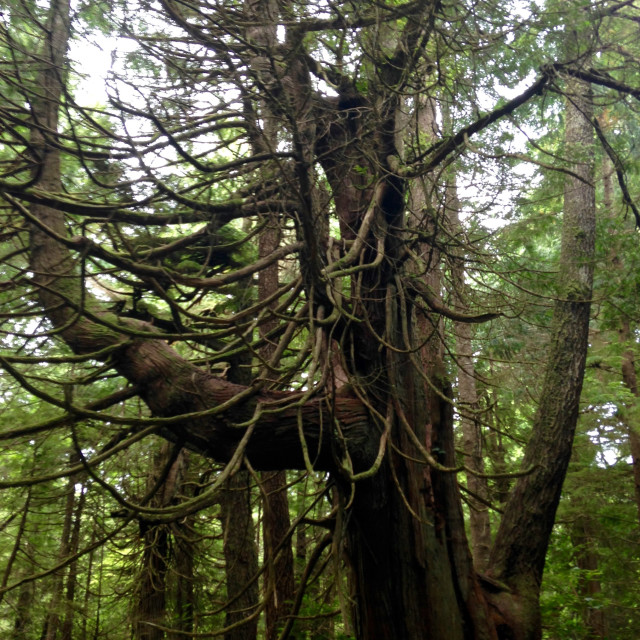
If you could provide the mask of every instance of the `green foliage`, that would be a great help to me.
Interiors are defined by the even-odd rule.
[[[600,124],[633,202],[640,191],[638,109],[616,84],[639,86],[637,20],[627,7],[600,3],[604,15],[588,20],[589,1],[444,3],[420,58],[398,44],[411,23],[411,2],[282,2],[272,50],[261,51],[245,2],[133,3],[82,0],[73,5],[72,41],[96,40],[112,60],[106,95],[85,106],[78,96],[86,60],[65,67],[58,132],[34,121],[34,105],[43,99],[39,78],[46,51],[48,3],[20,0],[0,12],[0,180],[2,188],[0,246],[0,456],[0,635],[8,638],[26,610],[25,640],[40,638],[55,612],[62,619],[75,612],[71,638],[130,639],[148,576],[165,595],[161,622],[198,635],[221,633],[229,612],[223,492],[207,494],[229,470],[197,454],[205,451],[211,398],[198,396],[203,417],[180,405],[171,414],[189,413],[183,424],[151,411],[113,368],[146,339],[171,343],[174,356],[200,376],[241,377],[253,384],[251,402],[240,418],[214,415],[231,433],[280,408],[283,392],[299,391],[289,410],[320,394],[329,403],[356,352],[348,332],[377,320],[363,313],[368,293],[385,281],[404,310],[403,338],[427,326],[419,347],[389,349],[417,358],[440,334],[448,378],[459,385],[455,322],[441,317],[405,283],[435,276],[436,305],[464,314],[492,314],[490,320],[473,326],[471,344],[482,446],[494,527],[517,473],[541,396],[553,305],[564,285],[557,280],[565,172],[577,159],[564,157],[563,65],[572,65],[593,46],[603,82],[593,88]],[[621,376],[622,364],[639,355],[640,256],[637,231],[623,201],[602,147],[597,151],[598,246],[590,344],[575,451],[551,542],[541,599],[546,639],[587,639],[589,612],[604,611],[612,638],[634,638],[640,628],[638,525],[630,462],[629,430],[640,424],[640,401]],[[328,531],[336,534],[308,578],[293,636],[310,640],[348,639],[349,601],[337,489],[324,474],[290,473],[286,490],[293,528],[283,545],[298,544],[297,589],[309,557]],[[62,193],[47,193],[49,205],[64,212],[62,244],[74,255],[62,283],[82,279],[77,297],[43,305],[36,290],[55,286],[56,277],[42,284],[28,260],[34,209],[44,197],[37,187],[15,187],[37,178],[43,162],[30,140],[40,134],[61,154]],[[369,199],[389,176],[407,179],[407,189],[394,194],[419,221],[398,229],[378,215],[369,237],[353,240],[358,224],[338,218],[341,197]],[[467,136],[435,167],[427,163],[458,132],[506,105],[552,63],[562,63],[543,91],[492,125]],[[274,263],[277,291],[267,304],[259,291],[261,242],[271,224],[281,246],[307,243]],[[122,330],[122,339],[107,355],[73,351],[67,336],[87,320],[104,332]],[[249,541],[264,558],[264,497],[249,467]],[[202,436],[179,474],[166,462],[194,424]],[[426,97],[438,107],[429,131],[418,127],[415,108]],[[294,69],[313,88],[299,105],[289,87]],[[568,27],[588,33],[569,61],[564,54]],[[360,106],[340,112],[335,93],[346,89],[357,92]],[[398,120],[386,131],[374,129],[382,112],[397,106]],[[392,136],[402,152],[377,164],[376,155]],[[345,275],[330,270],[363,240]],[[407,194],[422,179],[429,195],[417,206]],[[198,395],[200,389],[171,388],[171,396]],[[208,498],[195,512],[179,510],[204,495]],[[456,176],[460,206],[452,202],[450,176]],[[140,386],[157,384],[155,362]],[[73,311],[61,321],[50,319],[66,303]],[[407,69],[400,73],[392,56],[406,55]],[[379,297],[377,313],[388,313],[391,301]],[[388,347],[389,335],[380,333],[379,352]],[[581,567],[588,553],[598,567]],[[149,572],[149,552],[159,564]],[[166,11],[179,6],[180,20]],[[163,494],[171,479],[176,492]]]

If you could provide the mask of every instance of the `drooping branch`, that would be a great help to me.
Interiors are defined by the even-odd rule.
[[[74,246],[75,240],[67,240],[63,213],[59,208],[38,202],[31,205],[28,215],[31,221],[31,267],[41,303],[55,330],[76,354],[112,350],[108,357],[115,370],[137,388],[140,396],[148,405],[153,415],[161,417],[178,416],[161,431],[164,436],[225,463],[233,457],[248,428],[253,432],[244,453],[256,469],[305,468],[303,449],[307,450],[317,468],[326,470],[335,468],[341,447],[349,448],[353,459],[365,466],[375,458],[378,444],[369,442],[369,417],[363,404],[355,398],[342,398],[330,407],[321,396],[301,403],[299,394],[261,391],[260,386],[244,387],[230,383],[191,363],[161,339],[132,338],[118,331],[118,325],[151,335],[157,331],[153,326],[137,320],[119,318],[102,308],[102,303],[85,290],[80,273],[67,245]],[[50,23],[51,43],[43,55],[48,61],[42,72],[41,85],[48,87],[47,99],[34,108],[34,118],[47,124],[52,136],[57,128],[59,103],[63,87],[62,60],[69,36],[68,2],[53,3]],[[33,144],[41,165],[37,187],[47,193],[60,192],[60,149],[50,145],[33,129]],[[336,423],[340,426],[343,442],[335,442]],[[265,264],[280,257],[277,253],[265,258]],[[89,318],[105,317],[106,326]]]

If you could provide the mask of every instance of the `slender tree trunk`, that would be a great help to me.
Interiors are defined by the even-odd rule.
[[[165,614],[166,610],[166,588],[167,562],[169,547],[167,525],[159,525],[150,528],[143,534],[144,546],[142,558],[140,575],[138,579],[138,591],[134,622],[133,634],[136,640],[163,640],[164,632],[160,627],[166,626]]]
[[[261,490],[264,500],[263,533],[265,565],[264,582],[266,629],[265,636],[267,640],[275,640],[286,616],[290,611],[295,592],[293,553],[291,547],[291,540],[287,537],[290,525],[286,475],[283,470],[262,475]],[[257,54],[252,61],[252,69],[261,82],[275,84],[280,82],[271,63],[274,58],[274,48],[277,42],[276,25],[278,6],[274,0],[245,0],[245,13],[253,25],[247,30],[247,38],[257,47]],[[267,101],[263,99],[258,105],[260,112],[256,115],[263,124],[259,134],[254,136],[253,145],[256,152],[272,152],[277,146],[277,121]],[[266,214],[261,221],[265,226],[259,237],[259,257],[269,256],[280,245],[280,229],[278,215]],[[258,298],[263,301],[278,290],[278,262],[258,273]],[[275,351],[275,344],[268,344],[260,350],[259,356],[263,364],[260,375],[268,379],[272,378],[274,373],[268,364]],[[275,316],[260,324],[260,334],[264,337],[279,323]],[[280,167],[267,165],[269,169],[278,171]]]
[[[266,631],[267,640],[276,639],[287,615],[290,613],[295,594],[295,584],[291,538],[289,534],[290,524],[289,504],[286,489],[286,472],[262,473],[261,487],[264,497],[263,525],[265,565]]]
[[[483,442],[479,417],[479,406],[472,343],[473,330],[471,323],[461,322],[454,322],[454,329],[457,351],[456,356],[459,408],[462,436],[462,448],[465,454],[465,464],[468,469],[466,476],[466,485],[469,491],[468,503],[470,510],[470,529],[471,545],[475,566],[478,571],[484,571],[488,568],[491,545],[491,528],[487,503],[489,499],[488,483],[484,473]],[[456,310],[462,314],[469,314],[469,309],[466,300],[466,291],[463,249],[459,249],[456,256],[452,258],[451,270],[454,283],[453,303]],[[449,226],[453,234],[464,247],[463,232],[459,217],[460,203],[458,197],[455,174],[451,174],[446,190],[445,208]]]
[[[225,626],[235,625],[223,635],[225,640],[255,640],[257,636],[259,593],[257,576],[258,568],[258,561],[249,485],[251,478],[247,471],[239,471],[228,480],[221,505],[221,513],[224,537],[223,549],[225,561],[227,596],[228,601],[226,615]]]
[[[194,616],[196,609],[196,605],[194,589],[194,559],[195,549],[190,539],[191,529],[189,525],[193,524],[193,518],[189,518],[181,527],[173,527],[174,552],[173,567],[176,582],[174,608],[174,622],[172,626],[175,630],[171,632],[170,637],[174,640],[180,640],[194,631]]]
[[[21,514],[19,526],[15,536],[14,543],[7,561],[0,586],[3,590],[7,585],[15,562],[22,545],[26,543],[25,537],[25,527],[30,509],[32,494],[32,487],[28,487]],[[5,592],[1,590],[0,595],[0,603],[4,600]]]
[[[258,577],[259,572],[257,539],[253,515],[252,477],[247,470],[238,470],[226,483],[220,498],[227,597],[225,627],[229,627],[224,636],[224,640],[256,640],[258,632],[260,596]],[[248,385],[252,382],[252,353],[243,353],[231,358],[228,376],[229,381],[237,384]],[[252,285],[247,281],[245,285],[248,291]]]
[[[263,531],[265,566],[264,579],[266,606],[266,640],[275,640],[278,635],[278,629],[283,623],[284,619],[290,612],[295,593],[295,585],[292,543],[289,534],[291,523],[287,490],[287,480],[285,471],[262,473],[260,488],[264,500],[263,523]],[[266,219],[267,225],[260,235],[259,250],[261,257],[269,255],[279,246],[279,227],[276,220],[273,216]],[[265,300],[278,289],[278,262],[274,264],[260,272],[258,282],[258,296],[260,300]],[[267,344],[260,352],[260,356],[264,363],[262,376],[270,376],[269,360],[275,351],[275,345]],[[275,318],[260,325],[260,332],[264,336],[278,324]]]
[[[514,638],[520,640],[540,638],[539,593],[547,547],[563,483],[571,456],[587,353],[595,239],[595,209],[592,112],[590,87],[572,78],[567,84],[565,156],[574,159],[572,170],[576,175],[565,177],[563,225],[559,275],[560,298],[555,304],[549,357],[546,368],[541,399],[534,422],[532,435],[525,451],[523,468],[531,471],[517,480],[504,513],[491,554],[490,574],[509,586],[513,617],[506,622],[515,630]],[[497,593],[494,600],[508,616],[510,611],[503,594]]]
[[[168,526],[164,524],[150,525],[141,521],[140,526],[143,547],[139,575],[137,579],[137,590],[133,620],[133,637],[137,640],[164,640],[164,631],[157,626],[166,626],[165,614],[166,610],[166,580],[168,568],[169,538]],[[161,451],[154,454],[152,467],[147,480],[148,490],[155,485],[162,472],[167,461],[168,446],[163,445]],[[164,506],[161,496],[155,495],[151,503],[155,506]]]
[[[100,624],[100,614],[101,566],[98,576],[97,583],[93,589],[91,587],[95,579],[94,572],[94,562],[97,551],[94,549],[88,554],[88,565],[84,577],[84,595],[82,611],[80,640],[90,640],[88,621],[90,617],[94,626],[94,638],[97,634],[97,630]],[[90,607],[93,597],[96,601],[95,612],[90,614]],[[96,535],[94,530],[91,536],[91,545],[95,542]]]
[[[161,640],[166,636],[163,628],[168,626],[166,617],[167,601],[167,575],[170,568],[170,544],[171,524],[153,524],[140,520],[140,529],[144,545],[138,587],[137,599],[135,605],[133,630],[136,640]],[[182,483],[186,466],[185,453],[182,449],[176,453],[174,447],[166,443],[155,455],[147,483],[149,489],[156,488],[156,492],[151,499],[151,504],[155,507],[166,507],[172,504]],[[158,481],[164,476],[162,483],[158,487]]]
[[[35,599],[36,587],[34,581],[26,581],[20,588],[15,609],[15,615],[12,636],[13,640],[29,640],[32,636],[31,632],[32,612]],[[29,541],[25,541],[25,551],[27,556],[32,557],[33,549]]]
[[[194,632],[194,626],[196,610],[195,583],[194,565],[197,552],[197,547],[194,539],[197,535],[194,529],[195,517],[190,515],[171,523],[172,551],[172,571],[175,583],[173,598],[173,617],[172,630],[169,634],[170,640],[182,640],[185,636]],[[188,488],[190,484],[188,475],[190,456],[188,450],[182,450],[180,454],[184,461],[181,475],[180,486],[176,489],[181,496],[194,494]]]
[[[48,613],[45,624],[46,633],[44,635],[45,640],[56,640],[60,625],[61,613],[67,607],[63,606],[64,584],[64,569],[59,569],[54,575],[52,590]],[[60,562],[69,556],[72,544],[71,537],[75,500],[75,488],[76,478],[71,475],[68,480],[65,495],[65,507],[63,524],[61,534],[58,561]],[[70,466],[78,462],[79,458],[76,453],[71,453]]]
[[[583,619],[588,632],[588,640],[594,640],[607,638],[607,627],[606,610],[600,606],[592,606],[593,600],[598,598],[602,590],[600,581],[596,574],[599,566],[598,556],[591,524],[587,515],[578,518],[571,526],[571,540],[574,546],[576,563],[581,572],[580,580],[578,589],[584,603]]]
[[[73,632],[74,622],[74,613],[77,608],[77,603],[75,602],[78,573],[78,564],[77,560],[69,565],[66,587],[66,597],[64,619],[61,628],[60,640],[75,640]],[[87,487],[85,483],[80,484],[80,491],[75,512],[73,526],[69,548],[69,554],[73,555],[78,552],[80,541],[80,534],[84,507],[86,500]],[[74,480],[78,485],[78,478]]]

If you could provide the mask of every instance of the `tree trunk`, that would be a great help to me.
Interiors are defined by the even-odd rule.
[[[264,502],[263,533],[265,564],[264,584],[266,640],[275,640],[286,617],[290,612],[295,592],[293,554],[288,534],[290,526],[286,471],[263,474],[260,486]],[[246,0],[244,10],[252,25],[247,31],[247,37],[258,49],[252,61],[252,69],[262,82],[277,82],[272,62],[277,41],[276,26],[278,7],[274,0]],[[267,100],[260,100],[256,117],[256,129],[259,133],[253,137],[254,152],[272,152],[277,146],[278,122]],[[259,236],[259,254],[262,258],[270,255],[279,247],[281,234],[278,216],[274,214],[267,214],[259,220],[265,225]],[[279,266],[276,261],[258,274],[258,300],[266,300],[278,290]],[[270,361],[276,350],[275,344],[268,342],[258,353],[263,365],[259,375],[275,387],[279,384]],[[260,335],[265,338],[278,324],[277,318],[268,315],[266,320],[260,324]],[[275,164],[266,163],[265,181],[270,180],[269,171],[277,172],[281,169]]]
[[[592,530],[592,525],[589,521],[588,516],[580,516],[571,526],[571,539],[574,546],[576,563],[581,572],[578,590],[584,601],[583,619],[588,632],[588,640],[595,640],[607,638],[607,627],[606,612],[604,607],[591,605],[602,591],[599,578],[596,574],[599,565],[597,551]]]
[[[78,570],[78,564],[77,560],[69,565],[66,587],[66,597],[64,619],[61,628],[61,640],[74,640],[73,628],[74,626],[74,613],[78,607],[75,598],[77,584]],[[76,485],[80,484],[80,494],[78,498],[75,513],[69,548],[69,554],[74,555],[78,553],[80,541],[80,532],[87,491],[87,487],[85,483],[79,483],[76,476],[75,481]]]
[[[290,531],[291,522],[287,489],[287,480],[285,470],[262,474],[260,486],[264,506],[263,513],[263,533],[265,564],[264,586],[266,629],[265,634],[266,640],[275,640],[279,634],[279,629],[290,612],[295,594],[294,564]],[[266,225],[259,237],[259,251],[261,258],[270,255],[278,248],[280,232],[277,219],[274,215],[265,218]],[[260,272],[258,279],[258,300],[266,300],[278,290],[278,262]],[[268,344],[260,350],[260,358],[264,362],[261,375],[269,380],[272,376],[270,361],[276,350],[274,344]],[[260,325],[260,334],[265,336],[279,324],[276,318],[270,318]]]
[[[28,640],[33,636],[30,632],[30,624],[32,620],[32,614],[36,591],[35,590],[36,584],[32,581],[26,581],[20,588],[15,609],[15,615],[12,636],[12,640]],[[29,543],[27,545],[27,553],[31,551]]]
[[[635,360],[635,355],[632,345],[633,334],[629,317],[625,313],[620,321],[618,332],[619,340],[624,346],[621,369],[623,383],[635,399],[635,404],[639,402],[640,395],[638,387]],[[640,526],[640,435],[633,422],[627,419],[623,410],[620,414],[620,418],[628,435],[631,456],[635,498],[638,514],[638,521]],[[608,155],[604,156],[602,166],[603,194],[603,203],[607,214],[612,221],[615,217],[613,176],[615,172],[612,162]],[[620,272],[623,265],[619,253],[618,246],[614,246],[611,255],[611,260]],[[599,118],[600,128],[609,128],[605,112]]]
[[[469,525],[474,565],[478,571],[484,572],[488,568],[491,546],[491,528],[488,508],[489,492],[484,466],[483,447],[472,343],[473,329],[469,322],[454,322],[454,329],[457,353],[456,357],[460,421],[462,433],[462,448],[465,454],[466,478],[466,486],[469,491],[468,503],[470,511]],[[464,249],[459,249],[451,260],[452,278],[454,282],[453,306],[461,315],[469,312],[467,301],[464,262]],[[451,232],[464,247],[463,231],[459,218],[460,203],[458,197],[455,173],[451,173],[446,189],[445,210]]]
[[[151,523],[142,518],[139,521],[143,547],[140,574],[138,580],[138,591],[134,617],[133,633],[137,640],[161,640],[166,636],[163,627],[170,627],[166,618],[168,584],[167,579],[171,563],[171,533],[173,524]],[[148,490],[153,492],[150,497],[150,503],[153,507],[164,508],[174,504],[183,481],[186,464],[186,455],[183,449],[178,450],[166,442],[154,456],[147,482]]]
[[[295,594],[295,585],[292,546],[290,531],[291,521],[289,511],[289,503],[286,491],[286,472],[281,471],[270,473],[263,473],[260,486],[264,497],[263,526],[265,563],[265,575],[264,580],[266,604],[266,640],[275,640],[279,635],[279,630],[286,618],[290,614]]]
[[[63,606],[64,582],[64,569],[59,569],[54,575],[51,598],[49,605],[49,611],[45,623],[46,632],[44,636],[45,640],[56,640],[60,626],[61,612],[67,608]],[[60,541],[60,546],[58,558],[59,562],[67,558],[70,552],[72,542],[71,537],[75,499],[75,486],[76,480],[74,476],[70,476],[68,480],[65,495],[65,502],[64,517]],[[79,458],[75,452],[70,455],[70,466],[78,462]]]
[[[546,553],[564,478],[570,461],[586,360],[593,279],[593,264],[595,248],[595,207],[591,87],[572,78],[567,84],[565,156],[574,160],[573,175],[566,175],[564,191],[564,210],[559,274],[560,296],[554,307],[551,342],[540,402],[534,422],[532,435],[526,448],[522,468],[531,471],[518,479],[512,491],[497,533],[490,560],[490,575],[509,586],[511,593],[513,620],[506,620],[516,631],[513,637],[517,640],[537,639],[541,635],[538,599]],[[504,593],[497,593],[493,599],[509,616],[509,607],[504,604]]]
[[[191,515],[171,524],[172,550],[172,570],[175,582],[174,610],[172,630],[169,634],[170,640],[182,640],[186,634],[193,633],[196,610],[194,561],[197,553],[197,547],[193,539],[196,534],[194,529],[195,517]],[[188,488],[191,483],[188,474],[189,452],[184,450],[180,453],[184,458],[184,469],[180,487],[178,491],[181,496],[193,494]]]
[[[152,525],[140,520],[140,533],[143,543],[143,547],[137,584],[137,590],[133,620],[133,637],[137,640],[163,640],[164,632],[160,627],[168,626],[165,618],[166,608],[166,582],[169,558],[169,528],[167,524]],[[154,454],[147,481],[147,490],[151,489],[161,476],[167,461],[168,446],[162,445],[162,451]],[[152,504],[159,507],[164,506],[161,487],[153,497]]]
[[[247,471],[239,471],[228,480],[221,503],[221,514],[224,536],[223,549],[225,560],[227,599],[225,626],[230,628],[224,635],[224,640],[255,640],[257,636],[259,595],[258,582],[258,561],[249,485],[251,478]]]
[[[225,627],[229,627],[224,636],[224,640],[256,640],[258,631],[260,604],[258,548],[253,514],[252,477],[247,470],[239,470],[227,480],[220,496],[221,518],[223,534],[223,548],[227,596]],[[253,379],[252,368],[252,354],[247,352],[231,358],[227,379],[236,384],[249,385]],[[252,284],[248,280],[245,284],[248,291]]]

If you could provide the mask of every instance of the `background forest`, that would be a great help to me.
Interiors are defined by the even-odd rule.
[[[610,0],[362,0],[9,0],[0,9],[0,637],[17,640],[306,639],[634,639],[640,636],[640,406],[635,362],[640,345],[640,1]]]

